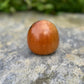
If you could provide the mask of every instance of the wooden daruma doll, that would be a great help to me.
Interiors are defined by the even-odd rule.
[[[59,42],[59,35],[57,29],[55,25],[49,21],[45,20],[41,20],[36,22],[35,22],[30,28],[28,32],[27,39],[28,45],[31,51],[36,54],[41,55],[47,55],[52,53],[55,52],[58,46]]]

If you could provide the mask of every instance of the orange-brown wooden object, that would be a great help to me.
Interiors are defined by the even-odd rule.
[[[49,21],[45,20],[40,20],[42,21],[38,21],[33,24],[30,28],[28,32],[27,39],[28,45],[31,51],[36,54],[41,55],[47,55],[52,53],[55,52],[56,48],[57,49],[59,42],[59,35],[57,29],[55,25]]]

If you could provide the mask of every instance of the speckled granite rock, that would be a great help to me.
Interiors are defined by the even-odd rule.
[[[33,12],[27,12],[23,13],[17,13],[14,15],[12,15],[0,14],[0,84],[84,84],[84,15],[74,14],[62,14],[58,16],[46,15],[40,14]],[[41,19],[46,19],[51,21],[56,24],[57,28],[59,32],[60,38],[60,42],[59,47],[56,52],[50,55],[46,56],[39,56],[32,53],[29,49],[27,45],[27,41],[26,36],[27,36],[27,32],[31,24],[36,21]]]

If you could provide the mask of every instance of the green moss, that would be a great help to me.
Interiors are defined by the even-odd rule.
[[[0,0],[0,11],[3,12],[10,12],[21,11],[30,10],[30,9],[42,12],[47,13],[53,13],[54,14],[61,11],[66,12],[77,12],[84,13],[84,0]]]

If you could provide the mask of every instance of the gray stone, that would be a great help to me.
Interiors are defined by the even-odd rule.
[[[57,16],[41,14],[33,12],[26,12],[24,13],[17,13],[11,16],[6,14],[0,14],[0,84],[84,84],[84,15],[78,14],[61,14]],[[32,24],[33,23],[38,20],[42,20],[40,19],[45,19],[50,21],[54,23],[56,25],[59,32],[60,39],[60,43],[58,49],[53,54],[45,56],[40,56],[33,53],[29,50],[27,43],[27,35],[29,28]]]

